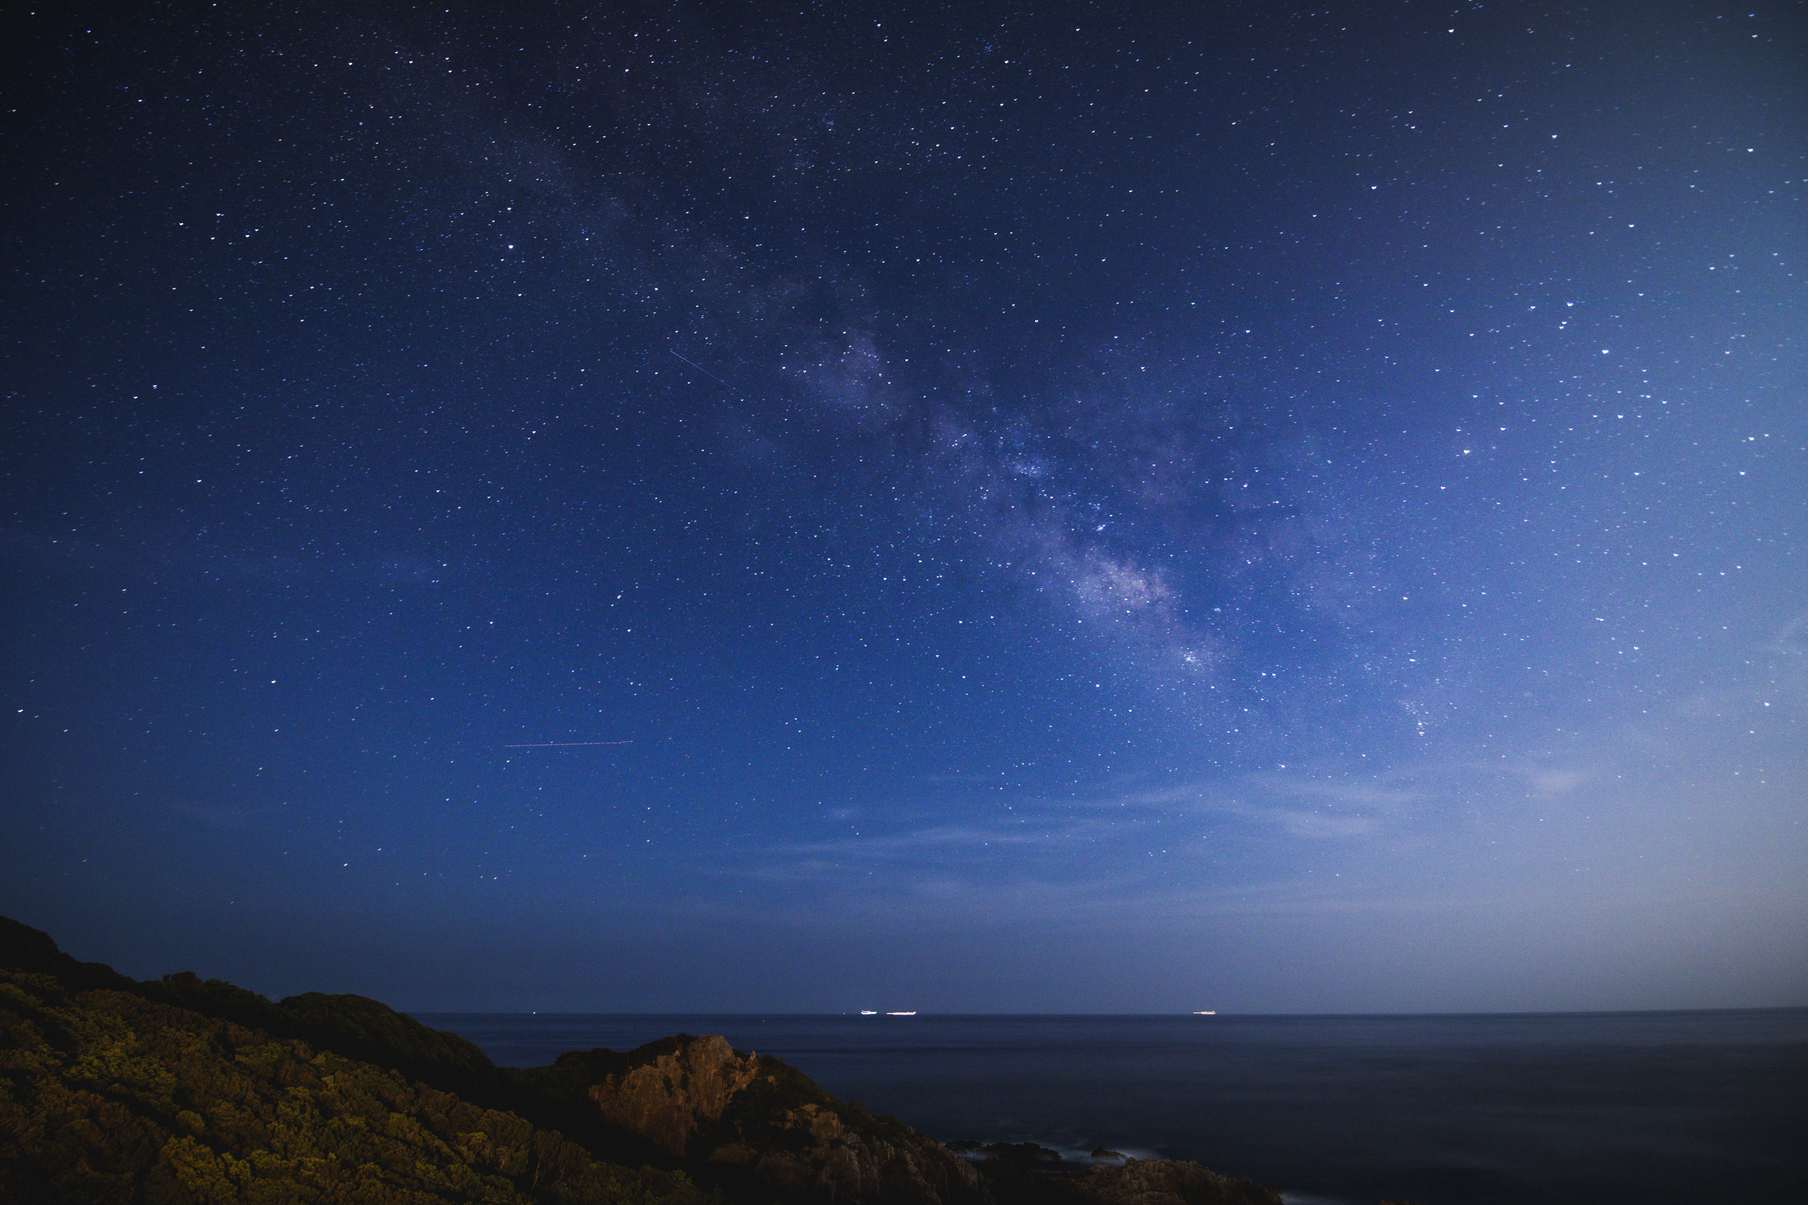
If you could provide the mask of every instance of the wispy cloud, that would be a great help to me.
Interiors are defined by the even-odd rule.
[[[1429,787],[1366,779],[1341,779],[1326,776],[1269,772],[1251,775],[1150,786],[1132,786],[1066,805],[1104,814],[1146,812],[1154,815],[1229,818],[1280,829],[1291,837],[1312,840],[1352,838],[1374,835],[1433,797]]]
[[[904,810],[864,811],[869,824],[824,836],[748,847],[746,860],[734,873],[770,882],[841,880],[854,875],[921,868],[924,872],[962,872],[1004,881],[1059,867],[1072,874],[1081,860],[1123,865],[1159,847],[1164,854],[1205,833],[1193,831],[1232,822],[1310,842],[1358,839],[1383,833],[1428,797],[1423,789],[1370,782],[1340,782],[1266,774],[1227,781],[1205,780],[1157,784],[1132,784],[1075,798],[1017,796],[1009,819],[980,822],[894,823]]]
[[[1248,777],[1245,781],[1273,795],[1321,801],[1334,806],[1370,808],[1379,811],[1396,811],[1426,801],[1431,793],[1425,786],[1400,784],[1394,779],[1287,776],[1281,773],[1265,773]]]
[[[1771,653],[1794,658],[1808,658],[1808,610],[1795,615],[1779,628],[1764,646]]]
[[[1528,771],[1527,777],[1533,791],[1539,798],[1552,799],[1570,794],[1589,780],[1590,774],[1579,770],[1550,768]]]
[[[1096,817],[1044,817],[1035,822],[1004,825],[935,824],[917,828],[871,833],[848,833],[819,839],[773,844],[761,848],[762,858],[778,857],[836,865],[852,862],[879,862],[967,854],[980,855],[992,850],[1052,847],[1085,836],[1097,836],[1109,830],[1109,825]]]
[[[1382,827],[1383,819],[1375,814],[1293,807],[1228,804],[1224,809],[1244,818],[1281,827],[1289,836],[1311,840],[1343,839],[1373,835]]]

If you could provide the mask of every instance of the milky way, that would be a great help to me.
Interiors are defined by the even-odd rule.
[[[1273,5],[1214,16],[1107,6],[836,6],[755,15],[734,6],[442,11],[394,17],[40,13],[19,19],[29,72],[9,82],[3,481],[7,794],[0,909],[137,974],[190,965],[267,990],[356,989],[414,1007],[833,1010],[884,998],[935,1010],[1375,1010],[1643,1007],[1801,1002],[1808,840],[1808,412],[1802,327],[1808,115],[1803,24],[1790,6],[1651,5],[1636,21],[1539,5],[1397,9],[1382,18]]]

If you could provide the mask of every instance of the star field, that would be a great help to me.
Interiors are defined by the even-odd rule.
[[[1795,7],[1670,3],[1623,15],[1533,4],[1355,10],[1090,6],[530,6],[522,11],[37,11],[14,19],[27,70],[4,84],[9,163],[0,499],[6,779],[0,909],[137,975],[191,966],[268,991],[353,990],[420,1007],[833,1011],[879,999],[937,1011],[1364,1010],[1662,1007],[1799,1003],[1808,857],[1808,527],[1804,25]]]

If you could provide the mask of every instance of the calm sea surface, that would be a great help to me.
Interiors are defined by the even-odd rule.
[[[1189,1159],[1277,1186],[1293,1200],[1373,1201],[1387,1195],[1429,1205],[1510,1202],[1808,1202],[1808,1009],[1677,1013],[1354,1017],[637,1016],[429,1014],[423,1020],[467,1036],[503,1065],[534,1065],[570,1049],[627,1048],[676,1032],[725,1034],[736,1047],[781,1057],[827,1088],[943,1139],[1028,1140],[1076,1152],[1101,1147]]]

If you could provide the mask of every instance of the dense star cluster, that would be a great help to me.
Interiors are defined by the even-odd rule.
[[[1808,349],[1802,334],[1808,157],[1804,29],[1794,6],[1676,3],[1624,13],[1559,6],[540,5],[391,11],[46,7],[12,20],[25,69],[6,82],[5,400],[0,446],[5,792],[0,908],[137,974],[189,963],[269,991],[330,986],[424,1007],[825,1010],[876,1001],[941,1010],[1406,1009],[1765,1004],[1802,998],[1808,791]]]

